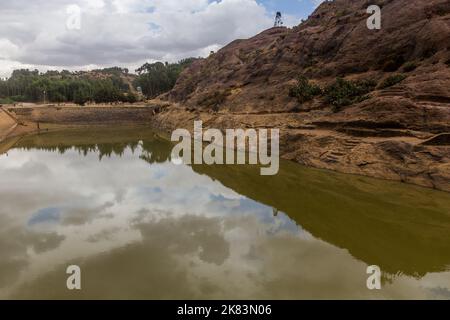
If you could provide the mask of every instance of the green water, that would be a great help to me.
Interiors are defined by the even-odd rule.
[[[0,158],[0,298],[65,299],[128,299],[325,299],[329,298],[346,299],[450,299],[450,194],[402,184],[305,168],[290,162],[282,162],[278,176],[259,176],[259,168],[248,166],[176,166],[170,162],[171,144],[150,130],[143,128],[71,130],[26,137]],[[79,265],[82,271],[82,290],[70,292],[66,286],[68,265]],[[366,269],[371,265],[378,265],[383,273],[381,290],[368,290]]]

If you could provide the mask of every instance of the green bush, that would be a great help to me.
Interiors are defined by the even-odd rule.
[[[335,112],[339,111],[342,107],[361,102],[369,98],[370,98],[369,93],[374,90],[376,86],[376,82],[372,80],[354,81],[348,81],[342,78],[337,78],[335,82],[325,88],[325,98],[326,102],[332,105]]]
[[[414,62],[410,62],[406,63],[403,67],[403,71],[406,72],[411,72],[413,71],[418,67],[416,63]]]
[[[401,82],[405,79],[407,78],[407,76],[402,74],[398,74],[390,76],[387,78],[380,84],[379,89],[384,89],[395,85]]]
[[[298,102],[302,104],[313,99],[314,97],[322,94],[322,90],[319,86],[312,84],[311,85],[309,81],[306,77],[302,76],[298,76],[297,83],[295,87],[291,88],[289,92],[289,96],[297,98]]]
[[[14,104],[15,102],[14,100],[8,97],[6,98],[0,98],[0,104]]]
[[[336,12],[336,17],[339,17],[337,18],[345,16],[350,13],[349,12],[349,11],[345,9],[344,10],[340,10]]]
[[[133,93],[128,93],[128,94],[123,96],[123,102],[134,104],[135,103],[138,101],[138,96]]]

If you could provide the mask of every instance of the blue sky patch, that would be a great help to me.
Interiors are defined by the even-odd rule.
[[[50,208],[45,208],[40,210],[33,214],[29,221],[27,222],[28,226],[33,226],[43,224],[58,224],[60,220],[61,212],[62,211],[58,208],[54,207],[48,207]]]

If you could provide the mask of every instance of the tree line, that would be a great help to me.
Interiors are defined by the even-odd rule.
[[[43,102],[57,103],[72,102],[83,105],[89,102],[102,103],[113,103],[117,102],[134,103],[139,99],[134,88],[130,87],[130,81],[124,81],[124,77],[129,77],[129,70],[117,67],[87,72],[51,71],[42,74],[37,70],[22,69],[13,71],[10,78],[0,81],[0,103],[32,102],[36,103]],[[140,87],[147,98],[153,98],[172,89],[182,71],[196,59],[190,58],[176,63],[147,63],[136,70],[137,74],[131,84],[136,88]]]
[[[45,73],[41,73],[37,70],[20,69],[14,71],[9,79],[0,81],[0,98],[4,103],[25,102],[50,102],[54,103],[73,102],[82,105],[90,101],[98,103],[125,102],[137,102],[137,97],[131,91],[129,87],[120,76],[113,74],[107,77],[99,79],[90,78],[81,73],[65,71],[49,71]]]
[[[164,63],[160,62],[143,64],[143,66],[136,70],[139,76],[135,79],[134,85],[141,88],[143,93],[149,98],[154,98],[163,93],[170,91],[174,86],[181,72],[192,64],[197,58],[188,58],[175,63]]]

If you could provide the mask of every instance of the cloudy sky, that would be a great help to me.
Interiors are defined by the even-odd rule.
[[[8,77],[12,70],[19,68],[36,68],[42,71],[53,69],[83,70],[117,65],[127,67],[132,71],[147,61],[174,61],[191,56],[204,56],[235,39],[250,37],[272,26],[276,11],[282,11],[286,26],[296,25],[311,13],[321,0],[127,0],[0,0],[0,77]]]

